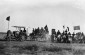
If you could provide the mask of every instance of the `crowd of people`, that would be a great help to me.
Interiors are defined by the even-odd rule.
[[[85,36],[83,32],[79,32],[75,33],[73,32],[72,34],[69,30],[69,27],[68,27],[64,30],[62,31],[64,32],[60,32],[60,30],[55,31],[55,29],[52,29],[50,38],[51,40],[51,42],[64,43],[85,43]],[[48,26],[47,25],[44,27],[38,28],[40,27],[36,28],[33,28],[32,33],[29,34],[30,39],[33,40],[37,40],[39,38],[45,38],[46,36],[44,35],[49,34]],[[26,40],[28,36],[26,35],[26,31],[24,27],[24,30],[20,30],[20,32],[18,34],[15,30],[13,33],[9,30],[7,32],[7,37],[14,35],[13,36],[17,38],[15,39],[21,39],[20,36],[21,38],[24,34]],[[63,28],[64,28],[64,27],[63,26]]]
[[[13,31],[9,30],[7,31],[7,35],[5,39],[8,40],[14,40],[12,39],[18,40],[22,40],[22,36],[24,36],[26,41],[27,38],[26,29],[24,28],[23,30],[15,31],[11,32]]]
[[[79,32],[75,33],[73,32],[72,34],[69,30],[69,27],[67,27],[67,29],[62,32],[59,31],[59,29],[56,33],[55,29],[52,29],[51,40],[52,42],[63,43],[84,43],[85,41],[85,36],[83,32]]]
[[[39,27],[34,29],[33,27],[32,33],[30,33],[29,37],[30,35],[32,40],[36,40],[38,38],[43,38],[45,34],[49,33],[48,28],[47,24],[45,27],[43,27],[39,28]]]
[[[54,30],[56,29],[52,29],[51,34],[51,42],[64,43],[85,43],[85,36],[83,32],[79,32],[75,33],[73,32],[72,34],[69,30],[69,27],[68,27],[64,30],[62,31],[64,32],[60,32],[60,30],[56,31]],[[44,27],[39,28],[39,27],[34,29],[34,27],[31,34],[30,32],[31,39],[36,39],[40,37],[41,38],[43,38],[45,34],[49,33],[48,26],[47,25]],[[36,36],[37,36],[37,37],[36,38]]]

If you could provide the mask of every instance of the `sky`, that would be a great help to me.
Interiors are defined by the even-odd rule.
[[[10,29],[13,30],[15,29],[12,27],[11,26],[21,26],[30,27],[29,29],[28,27],[28,31],[31,32],[32,28],[43,27],[46,25],[48,25],[48,27],[51,34],[51,29],[54,28],[57,30],[55,31],[60,30],[62,33],[63,29],[63,25],[65,25],[66,28],[68,26],[69,27],[71,32],[75,31],[73,30],[73,26],[78,26],[79,24],[80,28],[80,31],[85,33],[85,0],[0,0],[0,32],[6,32],[8,27],[8,22],[6,21],[6,17],[9,16],[10,16],[10,25]]]

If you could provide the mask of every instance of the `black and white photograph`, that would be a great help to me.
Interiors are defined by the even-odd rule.
[[[85,0],[0,0],[0,55],[85,55]]]

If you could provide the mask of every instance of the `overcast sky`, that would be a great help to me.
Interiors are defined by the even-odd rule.
[[[13,28],[11,26],[16,26],[14,25],[23,26],[30,27],[29,30],[29,31],[33,29],[31,28],[43,27],[47,24],[49,28],[49,30],[50,32],[52,28],[55,28],[57,32],[58,29],[62,31],[63,29],[62,25],[63,26],[64,24],[67,28],[68,25],[70,28],[71,33],[73,30],[73,26],[78,25],[80,25],[81,29],[81,32],[82,30],[85,34],[85,1],[83,0],[0,0],[0,29],[1,33],[3,31],[7,31],[7,24],[6,17],[9,16],[10,16],[10,20],[11,18],[10,23],[10,29],[13,30]]]

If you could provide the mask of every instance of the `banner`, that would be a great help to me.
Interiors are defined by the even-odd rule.
[[[74,30],[80,30],[80,26],[74,26]]]

